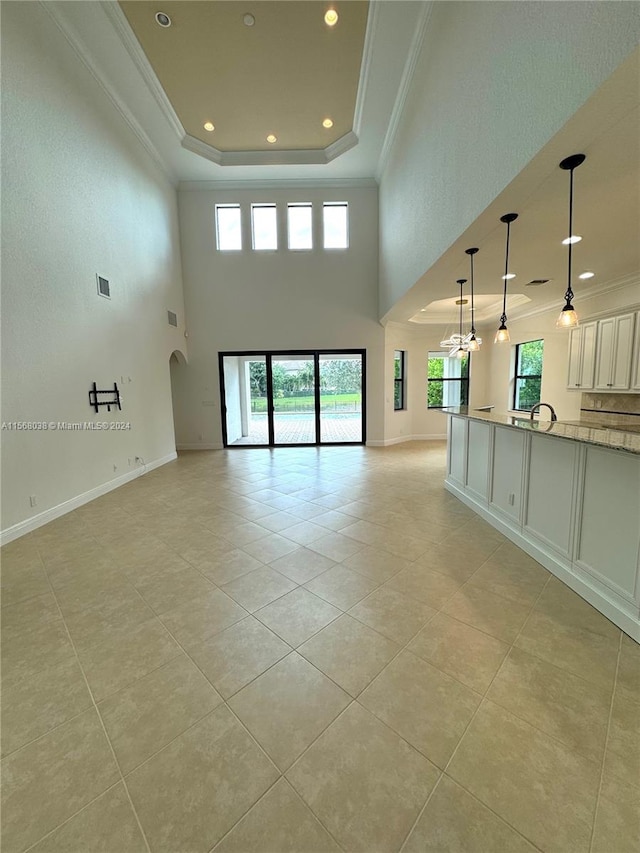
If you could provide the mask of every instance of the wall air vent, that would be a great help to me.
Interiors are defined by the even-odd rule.
[[[549,279],[534,279],[530,281],[524,286],[538,286],[543,285],[549,282],[551,280]]]
[[[96,274],[97,285],[97,289],[98,295],[102,296],[106,298],[110,298],[110,285],[108,280]]]
[[[176,328],[178,324],[177,319],[177,315],[173,312],[172,311],[168,311],[168,324]]]

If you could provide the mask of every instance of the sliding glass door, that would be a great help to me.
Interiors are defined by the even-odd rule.
[[[250,352],[220,353],[220,374],[223,420],[224,447],[251,446],[292,446],[328,444],[365,443],[364,395],[365,381],[365,352],[361,350],[278,352]]]

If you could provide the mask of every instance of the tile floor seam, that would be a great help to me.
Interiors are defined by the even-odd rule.
[[[409,829],[398,849],[397,853],[402,853],[402,852],[415,828],[420,820],[436,790],[438,787],[444,775],[444,771],[439,768],[440,773],[433,787],[429,793],[415,820]]]
[[[148,852],[151,853],[151,849],[145,832],[132,799],[124,776],[113,745],[107,731],[101,714],[99,710],[82,664],[76,647],[61,609],[54,588],[50,582],[51,591],[61,616],[78,665],[80,668],[86,687],[89,692],[94,710],[98,718],[101,727],[114,761],[134,816]]]
[[[102,797],[122,784],[122,779],[118,779],[114,784],[110,786],[99,794],[89,802],[82,806],[79,810],[75,812],[51,830],[41,837],[28,847],[23,849],[20,853],[27,853],[35,847],[39,845],[42,841],[50,837],[95,803]]]
[[[596,824],[602,791],[603,780],[610,732],[616,695],[617,680],[621,654],[623,637],[623,632],[620,631],[618,651],[614,681],[611,697],[605,740],[602,756],[601,766],[597,792],[595,802],[589,848],[590,853],[593,849],[595,834]]]
[[[509,653],[508,651],[503,660],[484,691],[482,700],[472,715],[445,766],[442,771],[448,776],[447,771],[466,736],[484,703],[488,701],[487,694],[493,683],[502,669]],[[546,588],[551,578],[550,575],[535,601],[532,605],[529,614],[532,612],[535,605]],[[529,616],[527,616],[509,649],[514,647],[515,643],[520,635],[528,620]],[[497,815],[515,831],[522,835],[523,834],[504,817]],[[453,780],[466,791],[471,794],[464,785],[457,780]],[[476,797],[479,801],[488,808],[491,807],[477,796]],[[536,846],[528,837],[524,836],[529,841]]]

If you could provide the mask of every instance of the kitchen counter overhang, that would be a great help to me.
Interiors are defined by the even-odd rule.
[[[528,418],[463,408],[442,410],[448,417],[447,477],[444,485],[448,490],[574,590],[640,643],[640,434],[582,422],[532,421]]]

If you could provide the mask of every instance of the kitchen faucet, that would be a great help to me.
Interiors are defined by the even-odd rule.
[[[530,419],[533,420],[534,418],[534,414],[543,406],[549,408],[551,415],[551,421],[557,421],[557,417],[554,408],[549,404],[540,402],[531,407],[530,412]]]

